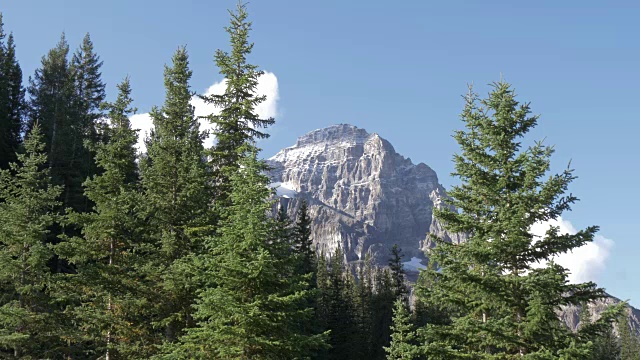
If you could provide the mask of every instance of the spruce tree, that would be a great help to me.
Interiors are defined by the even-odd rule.
[[[395,302],[401,290],[396,287],[392,272],[389,268],[379,269],[376,275],[375,284],[375,291],[372,314],[373,322],[373,337],[372,341],[373,355],[373,359],[385,359],[385,354],[384,348],[390,345],[392,331],[391,328],[393,321],[393,311]]]
[[[145,203],[150,235],[156,243],[158,253],[155,260],[159,295],[156,304],[159,308],[159,317],[156,321],[158,326],[164,328],[166,341],[172,342],[178,339],[183,328],[192,324],[191,316],[195,293],[194,277],[190,275],[193,269],[191,257],[201,252],[201,244],[197,230],[207,225],[208,204],[210,200],[207,183],[208,177],[203,159],[202,135],[190,101],[192,96],[189,84],[192,73],[189,67],[188,55],[185,48],[181,47],[175,53],[172,59],[172,65],[165,67],[164,80],[166,95],[163,108],[154,107],[150,113],[154,127],[146,141],[147,152],[141,163],[142,184],[144,189]]]
[[[27,128],[31,128],[35,123],[39,123],[42,127],[53,182],[64,186],[62,201],[63,208],[71,208],[76,211],[85,211],[89,205],[83,194],[82,184],[91,173],[87,164],[93,161],[84,146],[84,141],[92,139],[86,125],[88,115],[83,109],[84,100],[80,101],[81,95],[86,96],[85,82],[80,83],[81,74],[84,70],[82,64],[69,61],[69,46],[63,33],[59,42],[41,61],[41,66],[29,80],[28,92],[30,97],[28,104]],[[75,232],[68,229],[64,232],[68,234]]]
[[[100,139],[101,128],[105,126],[102,122],[103,113],[100,107],[105,98],[105,85],[102,80],[100,70],[103,63],[95,52],[93,43],[87,32],[80,46],[73,55],[71,61],[71,69],[74,87],[73,108],[77,125],[83,138],[75,139],[73,144],[75,165],[79,168],[79,175],[80,183],[97,172],[94,158],[90,151]],[[90,206],[81,191],[73,194],[75,198],[71,203],[79,203],[77,210],[86,211]]]
[[[76,272],[65,276],[65,283],[60,290],[70,294],[75,304],[67,308],[75,326],[68,332],[74,332],[74,341],[87,344],[91,348],[83,356],[102,356],[106,359],[123,358],[143,358],[149,356],[145,344],[150,342],[148,319],[144,317],[150,296],[144,292],[147,288],[144,270],[147,265],[149,250],[142,232],[141,202],[142,198],[138,188],[138,176],[136,162],[137,131],[131,129],[129,118],[136,110],[132,107],[131,90],[128,77],[118,87],[119,93],[115,102],[103,104],[103,108],[108,110],[109,126],[104,129],[107,141],[93,145],[100,173],[84,183],[86,197],[94,204],[92,213],[70,213],[67,220],[83,228],[81,236],[71,238],[56,247],[56,252],[74,266]]]
[[[391,250],[391,257],[388,264],[391,272],[392,287],[395,299],[399,298],[404,299],[408,302],[408,294],[409,290],[406,284],[405,274],[404,267],[402,260],[403,256],[401,248],[396,244],[394,244]]]
[[[620,360],[640,360],[640,338],[637,333],[637,330],[632,328],[629,320],[629,316],[630,309],[626,309],[619,317],[618,324],[620,347]]]
[[[11,164],[11,170],[1,170],[0,175],[0,197],[5,200],[0,204],[0,286],[3,290],[0,296],[0,349],[11,352],[10,356],[17,358],[43,358],[53,356],[52,352],[58,344],[58,330],[52,311],[52,299],[48,293],[51,280],[51,275],[48,265],[54,255],[52,250],[46,243],[48,229],[57,219],[55,211],[61,191],[60,187],[52,185],[48,170],[46,166],[47,157],[44,151],[45,146],[39,125],[35,124],[25,140],[25,153],[17,156],[19,162]]]
[[[302,198],[297,213],[297,217],[294,229],[294,249],[300,260],[300,274],[312,274],[311,284],[315,287],[315,274],[316,267],[315,263],[316,255],[313,245],[313,241],[311,237],[311,219],[308,212],[308,206],[306,200]]]
[[[591,317],[588,303],[582,303],[580,306],[578,328],[585,341],[591,341],[592,345],[590,354],[587,359],[594,360],[620,360],[620,346],[619,341],[613,330],[613,323],[595,323]]]
[[[226,82],[225,92],[221,95],[214,94],[200,97],[207,103],[214,105],[221,110],[219,114],[213,114],[207,117],[215,126],[213,132],[216,138],[216,143],[210,153],[210,157],[213,168],[213,181],[216,186],[216,201],[221,203],[227,201],[230,191],[230,176],[235,173],[239,163],[238,148],[246,142],[265,138],[269,136],[263,129],[274,123],[274,118],[262,119],[255,113],[255,108],[267,98],[256,94],[258,79],[263,73],[257,66],[249,63],[247,59],[253,48],[253,44],[248,41],[249,33],[251,29],[251,22],[247,21],[248,16],[245,4],[239,3],[235,12],[229,11],[231,17],[230,26],[224,27],[230,38],[231,52],[226,52],[218,49],[215,55],[215,62]]]
[[[356,272],[357,276],[357,282],[351,279],[351,274],[350,269],[346,268],[346,276],[348,281],[347,291],[351,286],[351,298],[349,299],[353,308],[353,324],[356,330],[351,337],[352,345],[356,358],[363,359],[373,359],[377,344],[375,343],[377,331],[376,325],[377,315],[375,312],[378,304],[376,295],[374,292],[374,282],[377,278],[376,273],[376,269],[373,263],[371,256],[367,254],[363,263]]]
[[[21,133],[23,129],[23,118],[25,106],[24,99],[25,91],[22,85],[22,73],[21,68],[17,60],[13,34],[11,33],[6,37],[3,26],[2,15],[0,12],[0,169],[7,169],[10,162],[14,162],[21,143]]]
[[[326,283],[319,289],[323,294],[324,301],[323,302],[326,326],[329,332],[329,342],[330,348],[327,352],[326,359],[333,359],[340,360],[355,359],[360,352],[357,343],[351,341],[354,334],[357,334],[356,310],[353,303],[353,292],[354,282],[352,279],[351,272],[346,269],[344,262],[344,254],[339,247],[332,256],[329,263],[329,269]]]
[[[188,329],[181,346],[173,352],[179,358],[208,359],[283,359],[306,358],[323,344],[322,335],[310,335],[301,333],[299,325],[301,318],[313,316],[312,309],[304,306],[310,293],[305,279],[295,274],[296,263],[289,254],[291,245],[288,239],[279,239],[276,223],[268,216],[272,208],[271,198],[272,190],[268,187],[269,179],[264,173],[266,166],[264,162],[257,159],[257,149],[250,143],[240,148],[240,166],[231,179],[231,205],[223,209],[218,235],[207,240],[206,245],[209,254],[202,259],[204,263],[202,277],[205,281],[199,297],[194,316],[197,321],[197,327]]]
[[[412,322],[411,315],[407,302],[398,297],[394,305],[394,311],[391,340],[390,345],[383,348],[387,354],[386,360],[415,360],[422,359],[418,343],[415,326]]]
[[[593,226],[574,234],[562,234],[558,227],[551,226],[543,237],[537,238],[529,230],[534,223],[556,219],[577,200],[573,195],[563,195],[574,177],[571,169],[544,179],[549,169],[553,149],[538,142],[524,150],[520,141],[537,123],[538,116],[531,116],[529,104],[519,104],[509,84],[501,81],[493,84],[493,89],[487,98],[480,100],[470,89],[461,118],[467,129],[455,132],[455,138],[461,146],[461,153],[454,156],[455,173],[462,183],[450,190],[451,204],[460,209],[459,213],[448,209],[436,210],[435,215],[445,226],[448,231],[469,234],[469,240],[458,245],[436,239],[437,245],[429,255],[439,265],[439,270],[424,272],[433,281],[428,297],[446,307],[455,308],[449,325],[428,325],[424,330],[427,355],[435,359],[478,358],[483,359],[529,358],[534,359],[579,359],[589,355],[590,344],[561,324],[555,313],[561,305],[573,305],[605,297],[605,292],[592,283],[568,284],[567,270],[552,261],[554,257],[592,241],[598,228]],[[608,321],[613,313],[608,312],[600,321]]]

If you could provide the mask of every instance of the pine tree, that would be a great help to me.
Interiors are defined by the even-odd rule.
[[[376,297],[374,293],[374,282],[376,279],[376,270],[371,256],[367,253],[363,264],[357,271],[357,281],[351,279],[351,271],[347,267],[345,276],[349,279],[347,289],[352,288],[350,301],[353,309],[353,324],[356,330],[351,337],[352,346],[355,358],[362,359],[371,359],[374,355],[376,348],[375,340],[377,332],[376,324],[377,316],[375,312],[377,306]]]
[[[22,83],[22,72],[16,57],[14,38],[12,32],[6,37],[3,26],[2,15],[0,12],[0,169],[7,169],[10,162],[14,162],[21,143],[21,133],[23,126],[23,117],[25,104],[24,99],[25,92]],[[5,36],[7,39],[5,44]]]
[[[91,173],[87,169],[86,162],[93,162],[84,146],[84,141],[90,139],[86,124],[86,115],[80,108],[80,92],[86,91],[80,87],[85,85],[75,81],[80,78],[82,65],[68,62],[69,46],[63,33],[58,44],[41,60],[41,68],[37,69],[33,77],[29,79],[29,94],[27,128],[31,128],[36,122],[42,126],[51,175],[55,184],[63,185],[62,208],[71,208],[76,211],[85,211],[89,206],[83,194],[82,184]],[[67,229],[68,234],[74,232]]]
[[[322,303],[326,327],[329,332],[329,342],[330,348],[326,354],[326,359],[344,360],[357,358],[359,353],[358,344],[352,341],[352,337],[356,334],[358,330],[356,320],[356,310],[353,303],[353,289],[354,283],[350,271],[346,269],[344,262],[344,254],[339,247],[330,259],[328,272],[326,278],[326,283],[319,285],[323,300]]]
[[[227,201],[230,191],[229,177],[236,172],[239,162],[238,148],[248,141],[266,138],[270,135],[260,130],[274,123],[274,118],[262,119],[255,113],[255,108],[267,98],[256,95],[258,79],[263,73],[258,67],[247,62],[247,58],[251,53],[254,45],[248,41],[251,24],[247,19],[246,5],[239,2],[235,12],[229,11],[231,18],[230,25],[224,28],[230,37],[231,53],[220,50],[215,53],[215,61],[226,81],[225,93],[221,95],[214,94],[200,97],[207,103],[214,105],[221,110],[219,114],[213,114],[207,117],[215,126],[213,131],[217,141],[210,154],[211,162],[213,166],[213,180],[216,185],[216,194],[215,199],[220,203]]]
[[[613,323],[600,323],[594,322],[591,316],[588,303],[582,303],[580,306],[578,329],[585,340],[592,342],[591,352],[588,359],[595,360],[620,360],[620,346],[619,341],[613,330]]]
[[[105,85],[102,80],[100,70],[103,63],[94,51],[94,46],[88,32],[83,39],[82,43],[73,55],[70,63],[74,87],[73,106],[77,125],[83,138],[72,140],[76,143],[72,144],[74,150],[73,158],[78,169],[80,182],[95,174],[97,170],[94,158],[90,151],[100,139],[101,128],[105,125],[101,123],[103,115],[101,105],[105,98]],[[90,207],[81,191],[73,194],[75,198],[71,203],[79,203],[82,207],[78,210],[85,211]]]
[[[47,157],[44,151],[43,137],[36,123],[25,140],[25,153],[17,155],[18,163],[11,163],[11,170],[3,170],[0,174],[0,197],[4,199],[0,206],[0,287],[4,290],[0,296],[0,350],[11,351],[14,358],[41,358],[50,357],[58,342],[57,328],[51,310],[52,300],[48,293],[51,275],[48,265],[54,254],[45,241],[50,226],[56,221],[55,208],[59,205],[58,198],[61,192],[60,188],[52,185],[48,170],[46,167]]]
[[[384,348],[387,354],[386,360],[415,360],[422,359],[415,328],[412,322],[411,316],[407,302],[398,297],[394,305],[394,312],[392,329],[391,342],[389,346]]]
[[[311,219],[308,212],[308,206],[306,200],[302,199],[297,212],[297,218],[294,229],[294,249],[300,258],[300,274],[312,274],[311,284],[315,284],[315,275],[316,267],[315,263],[316,255],[311,237]]]
[[[127,77],[118,87],[119,93],[115,102],[103,104],[103,108],[108,109],[109,126],[104,129],[108,142],[93,144],[100,173],[84,183],[86,197],[94,204],[93,212],[68,214],[69,221],[83,228],[81,236],[71,238],[56,247],[56,252],[75,267],[76,273],[66,275],[65,283],[60,290],[73,295],[76,305],[67,308],[75,325],[68,332],[75,332],[74,341],[89,344],[91,351],[83,355],[102,356],[106,359],[121,358],[142,358],[148,356],[144,343],[150,341],[148,321],[144,316],[149,296],[142,291],[146,290],[144,271],[148,259],[143,256],[149,253],[148,246],[143,241],[140,207],[142,200],[138,187],[138,177],[136,163],[136,153],[137,131],[131,129],[129,118],[135,111],[132,105],[130,82]]]
[[[403,255],[401,250],[397,244],[394,244],[391,250],[391,257],[388,264],[391,272],[392,286],[395,299],[401,298],[402,299],[408,300],[408,289],[406,284],[404,266],[402,262]]]
[[[640,360],[640,338],[636,332],[637,330],[632,328],[629,320],[628,313],[631,309],[625,309],[625,311],[620,315],[618,324],[620,343],[620,360]]]
[[[520,139],[537,124],[538,116],[530,116],[530,104],[519,104],[510,85],[502,81],[493,84],[493,90],[486,99],[481,100],[470,90],[461,116],[467,130],[457,131],[454,137],[461,146],[461,153],[454,156],[455,174],[463,183],[450,191],[451,204],[462,211],[436,210],[435,215],[449,231],[470,234],[468,241],[459,245],[452,244],[436,239],[437,245],[430,255],[440,268],[425,274],[434,281],[429,296],[444,306],[456,309],[450,325],[429,326],[424,330],[427,355],[436,359],[478,358],[487,359],[529,358],[542,359],[552,358],[575,359],[588,357],[590,345],[559,322],[556,312],[560,305],[572,305],[604,297],[606,293],[592,283],[568,284],[566,270],[552,261],[553,257],[592,241],[598,227],[590,227],[575,234],[561,234],[558,227],[550,227],[543,238],[536,238],[529,230],[534,223],[556,219],[577,200],[573,195],[563,195],[575,177],[570,169],[542,181],[549,168],[553,149],[539,142],[523,151]],[[613,314],[607,313],[601,321],[607,321]],[[542,268],[533,265],[547,262]]]
[[[202,135],[190,101],[192,94],[189,84],[192,73],[188,66],[188,55],[185,48],[181,47],[175,53],[172,59],[172,65],[165,67],[165,80],[166,96],[163,108],[152,108],[151,115],[154,127],[146,142],[147,152],[146,156],[141,162],[142,183],[144,191],[150,235],[156,241],[158,250],[156,261],[159,297],[157,303],[160,318],[156,319],[158,325],[164,328],[166,340],[172,342],[178,339],[184,327],[192,325],[191,313],[195,295],[195,286],[192,282],[192,264],[191,257],[201,252],[201,244],[197,230],[207,225],[208,204],[210,200],[207,184],[208,178],[203,157]]]
[[[273,205],[269,200],[272,191],[268,186],[268,177],[263,173],[266,168],[264,162],[257,159],[257,150],[251,143],[241,147],[240,167],[231,178],[231,205],[224,209],[218,236],[208,239],[206,244],[209,254],[203,258],[205,272],[201,275],[206,281],[200,293],[194,316],[199,326],[187,330],[182,346],[173,352],[178,358],[209,359],[283,359],[306,358],[316,349],[322,346],[322,335],[307,335],[300,332],[299,323],[301,318],[313,316],[312,309],[303,307],[309,294],[307,281],[295,275],[295,261],[288,255],[291,245],[289,241],[277,238],[276,224],[268,215]]]
[[[373,352],[372,357],[375,359],[385,359],[385,354],[384,347],[389,346],[391,339],[391,328],[393,321],[393,314],[394,304],[399,294],[393,277],[392,272],[389,268],[379,269],[376,275],[375,288],[376,289],[373,304],[372,314],[373,322],[373,333],[372,346]]]

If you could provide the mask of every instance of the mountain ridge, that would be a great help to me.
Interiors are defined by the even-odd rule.
[[[428,238],[427,233],[433,233],[445,240],[458,243],[465,239],[458,234],[449,234],[433,216],[433,209],[445,207],[446,190],[439,182],[436,172],[424,163],[413,164],[410,158],[406,158],[396,152],[392,144],[379,135],[348,124],[338,124],[314,130],[298,138],[294,145],[282,149],[266,161],[272,168],[269,174],[279,197],[280,206],[285,206],[290,217],[294,217],[301,199],[308,201],[312,224],[312,236],[317,251],[327,256],[333,254],[337,248],[342,248],[346,261],[356,263],[364,260],[369,254],[379,265],[386,265],[391,246],[396,243],[403,249],[410,279],[416,280],[419,268],[426,264],[425,251],[434,245]],[[564,307],[559,315],[571,328],[576,329],[579,325],[580,308]],[[619,302],[617,298],[611,296],[588,306],[590,314],[595,319],[606,305]],[[629,324],[640,333],[640,310],[630,307]]]

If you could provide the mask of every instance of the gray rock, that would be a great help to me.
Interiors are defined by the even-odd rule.
[[[313,131],[299,138],[294,146],[283,149],[267,161],[273,169],[270,174],[275,184],[282,184],[279,193],[284,196],[289,215],[295,214],[300,198],[306,198],[313,219],[312,236],[318,251],[327,254],[333,253],[338,247],[342,248],[348,261],[362,261],[369,252],[380,264],[386,263],[390,248],[396,243],[402,248],[407,260],[416,257],[424,260],[424,250],[433,245],[426,235],[431,231],[448,240],[457,242],[461,241],[461,236],[448,234],[433,217],[433,206],[444,206],[442,200],[446,195],[444,188],[440,185],[436,172],[424,163],[415,164],[397,153],[389,142],[378,135],[351,125],[341,124]]]
[[[465,241],[464,235],[448,233],[433,216],[433,209],[447,206],[444,201],[447,195],[434,170],[423,163],[413,164],[411,160],[398,154],[390,143],[376,134],[351,125],[341,124],[313,131],[299,138],[295,145],[281,150],[267,161],[272,168],[270,174],[275,186],[279,185],[280,205],[286,206],[289,216],[294,217],[302,197],[308,201],[310,214],[313,220],[312,237],[317,251],[329,256],[339,247],[345,252],[345,262],[361,262],[369,253],[379,265],[387,263],[391,247],[397,243],[402,249],[407,261],[414,258],[426,265],[425,251],[434,246],[427,234],[431,232],[447,241],[458,243]],[[558,314],[573,330],[579,325],[579,309],[565,306]],[[595,320],[606,306],[620,300],[610,297],[590,305],[591,315]],[[636,331],[640,330],[640,311],[632,308],[629,322]],[[409,270],[409,279],[415,280],[418,273]]]
[[[572,330],[576,331],[580,327],[580,322],[585,319],[580,319],[581,308],[577,306],[563,306],[559,312],[559,316]],[[588,313],[591,321],[595,321],[599,318],[601,313],[609,306],[620,303],[620,300],[612,296],[607,297],[588,304]],[[630,306],[628,308],[628,319],[629,325],[633,331],[640,335],[640,310],[639,310]],[[614,330],[617,334],[617,326],[615,326]]]

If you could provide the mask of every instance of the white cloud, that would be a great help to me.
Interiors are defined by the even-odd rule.
[[[256,92],[257,94],[266,96],[266,100],[256,107],[256,113],[262,118],[276,117],[278,113],[278,106],[279,97],[278,80],[275,74],[270,72],[265,72],[258,80]],[[152,128],[153,125],[149,113],[135,114],[131,118],[132,128],[140,130],[137,147],[139,151],[144,152],[145,150],[144,140]],[[191,100],[191,104],[195,107],[194,112],[196,116],[203,116],[220,113],[218,109],[211,104],[207,104],[196,95]],[[219,94],[224,93],[226,86],[226,78],[221,81],[214,83],[204,93],[204,95]],[[212,130],[212,125],[206,120],[200,120],[200,127],[201,131]],[[209,136],[205,141],[205,146],[209,147],[213,144],[214,140],[213,136]]]
[[[613,240],[604,237],[600,235],[596,235],[593,242],[588,243],[570,252],[562,254],[556,257],[555,262],[570,270],[569,279],[570,283],[579,283],[589,281],[596,281],[599,275],[605,268],[605,264],[609,256],[611,249],[614,244]],[[558,219],[536,224],[531,228],[531,232],[538,236],[543,236],[550,226],[558,226],[561,233],[575,234],[577,231],[573,225],[567,220],[559,217]]]

